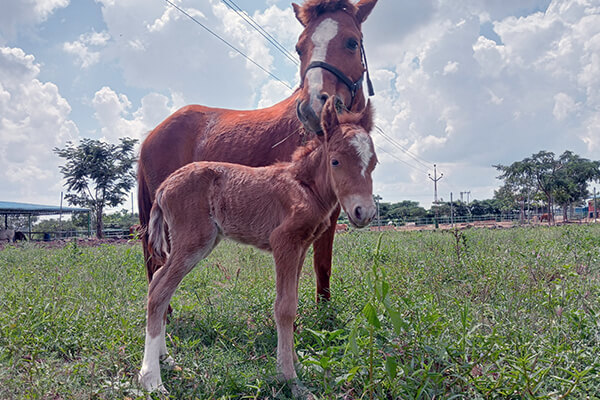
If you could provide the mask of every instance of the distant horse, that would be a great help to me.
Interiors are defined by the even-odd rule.
[[[195,105],[186,106],[172,114],[149,134],[142,144],[138,164],[138,200],[142,238],[148,281],[152,281],[153,275],[162,264],[150,257],[147,229],[151,207],[158,187],[172,172],[193,161],[215,161],[235,163],[254,167],[270,165],[276,162],[289,160],[296,149],[310,139],[304,132],[321,133],[320,118],[322,107],[328,97],[338,96],[343,102],[342,110],[361,111],[365,105],[362,84],[366,63],[362,42],[361,26],[378,0],[360,0],[356,5],[347,0],[307,0],[302,6],[292,4],[297,18],[304,27],[296,46],[301,63],[300,69],[301,85],[289,98],[269,108],[249,111],[228,110]],[[316,276],[317,298],[329,299],[332,247],[336,221],[340,211],[339,205],[332,211],[330,228],[314,243],[314,267]]]
[[[542,222],[546,221],[550,222],[550,215],[549,213],[545,213],[540,216],[540,222]]]
[[[365,227],[375,215],[376,209],[372,196],[372,173],[377,161],[372,141],[368,133],[372,127],[371,107],[367,106],[361,114],[344,114],[338,120],[333,99],[329,98],[322,113],[323,138],[315,139],[294,153],[293,161],[257,168],[221,162],[195,162],[182,167],[167,178],[158,189],[150,217],[149,240],[154,257],[167,261],[156,273],[148,290],[147,322],[144,357],[139,377],[144,389],[165,391],[160,375],[160,358],[172,365],[174,361],[167,353],[165,338],[166,314],[171,297],[182,280],[200,260],[208,256],[223,237],[272,252],[275,261],[276,281],[275,319],[277,326],[277,371],[287,380],[295,379],[293,339],[293,323],[297,312],[299,276],[308,247],[331,225],[330,215],[340,202],[346,212],[351,224],[357,227]],[[294,382],[292,390],[300,390]]]
[[[0,232],[0,241],[7,240],[8,243],[13,243],[15,239],[15,231],[12,229],[1,229]]]
[[[17,241],[27,241],[27,237],[24,233],[20,231],[16,231],[15,233],[14,240]]]

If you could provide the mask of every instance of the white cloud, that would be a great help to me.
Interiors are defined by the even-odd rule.
[[[574,100],[570,96],[562,92],[555,95],[554,98],[555,102],[553,112],[554,117],[559,121],[563,120],[576,110],[576,104]]]
[[[550,2],[461,2],[442,1],[428,14],[423,4],[424,21],[415,28],[401,35],[393,35],[379,43],[372,42],[368,36],[370,19],[364,25],[370,64],[379,66],[373,74],[386,79],[375,78],[378,119],[388,134],[423,159],[434,161],[452,178],[440,183],[440,190],[468,190],[477,176],[484,176],[493,180],[492,164],[514,162],[542,149],[561,153],[568,148],[593,160],[599,157],[591,151],[599,149],[600,90],[600,9],[589,1],[559,0]],[[393,177],[407,191],[415,177],[415,170],[386,157],[375,174],[389,181]],[[404,7],[401,2],[374,8],[372,17],[382,25],[393,18],[394,10]],[[499,43],[480,34],[483,23],[490,23],[499,38]],[[404,158],[402,151],[389,146],[375,136],[376,142]],[[421,184],[429,186],[426,175],[416,172]],[[380,66],[388,66],[396,76],[392,76]],[[393,81],[395,91],[387,89]],[[402,192],[398,192],[398,199],[402,199]]]
[[[109,87],[103,87],[95,93],[92,104],[95,111],[94,115],[99,123],[103,139],[111,143],[116,143],[120,137],[130,137],[142,140],[147,132],[151,130],[165,118],[183,105],[180,94],[173,94],[170,99],[162,94],[151,93],[143,97],[139,108],[132,111],[132,104],[126,95],[117,93]]]
[[[70,105],[60,94],[57,86],[49,82],[44,83],[37,79],[41,68],[35,61],[34,57],[17,48],[0,47],[0,163],[5,167],[0,170],[0,181],[2,185],[3,199],[25,201],[37,203],[56,203],[61,189],[61,176],[59,170],[59,158],[51,151],[55,147],[61,147],[69,140],[75,139],[78,134],[77,126],[69,119]]]
[[[99,0],[109,35],[116,39],[108,44],[106,52],[118,62],[128,85],[144,89],[163,92],[172,91],[181,93],[188,102],[220,107],[241,108],[252,108],[258,100],[256,93],[270,80],[266,74],[186,16],[166,3],[137,0],[118,2]],[[276,71],[272,50],[265,45],[265,41],[236,14],[219,1],[197,2],[182,0],[176,4],[211,30],[269,70]],[[287,14],[288,21],[293,18],[291,10],[283,11],[273,5],[263,13],[255,13],[254,19],[264,21],[274,21]],[[283,29],[271,33],[285,42],[289,40],[290,32],[296,29]]]
[[[99,62],[100,58],[100,51],[95,51],[91,48],[103,48],[111,37],[107,32],[99,32],[92,31],[92,32],[80,35],[79,39],[73,42],[67,42],[63,44],[63,49],[65,52],[76,56],[78,64],[83,68],[87,68]]]
[[[69,5],[69,0],[21,0],[17,1],[5,0],[0,3],[0,7],[2,11],[0,14],[0,46],[7,40],[14,38],[18,32],[28,29],[36,24],[40,23],[47,19],[56,9],[63,8]]]

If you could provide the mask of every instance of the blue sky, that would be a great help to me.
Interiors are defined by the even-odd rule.
[[[380,0],[363,26],[365,45],[375,89],[376,124],[390,137],[425,164],[417,162],[380,134],[373,133],[380,161],[375,173],[375,189],[386,201],[415,200],[428,207],[433,198],[433,186],[427,175],[435,162],[445,177],[439,182],[440,197],[449,200],[450,192],[471,191],[471,199],[490,198],[499,184],[493,164],[507,164],[545,149],[559,154],[568,149],[590,159],[600,159],[600,0],[421,0]],[[140,138],[176,109],[190,103],[233,108],[265,107],[285,98],[290,92],[161,0],[28,0],[16,2],[0,0],[0,153],[0,200],[58,204],[62,187],[58,158],[51,149],[82,137],[101,138],[115,143],[122,135]],[[298,84],[297,66],[287,60],[219,0],[176,0],[177,4],[295,88]],[[240,0],[236,2],[292,52],[301,29],[287,0]]]

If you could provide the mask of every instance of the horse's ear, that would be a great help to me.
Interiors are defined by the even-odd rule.
[[[376,4],[378,0],[361,0],[354,6],[356,6],[358,10],[357,9],[356,17],[358,21],[358,22],[362,24],[367,18]]]
[[[359,122],[360,126],[364,128],[367,133],[370,133],[373,128],[374,122],[373,124],[374,114],[373,107],[371,103],[370,99],[369,99],[365,108],[363,109],[361,118]]]
[[[321,115],[321,123],[323,130],[325,134],[325,139],[329,140],[334,133],[336,129],[339,125],[339,122],[336,110],[335,100],[335,96],[331,96],[326,102],[322,110]]]
[[[295,15],[298,20],[302,25],[302,26],[306,27],[306,25],[303,21],[301,17],[301,6],[295,3],[292,3],[292,5]]]

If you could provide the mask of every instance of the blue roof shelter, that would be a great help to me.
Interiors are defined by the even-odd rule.
[[[31,233],[31,216],[53,215],[57,215],[77,213],[88,213],[88,220],[90,209],[86,208],[42,205],[26,203],[14,202],[0,201],[0,215],[4,215],[4,228],[8,228],[8,215],[25,215],[29,217],[29,232]]]

